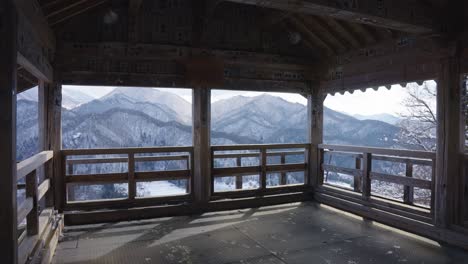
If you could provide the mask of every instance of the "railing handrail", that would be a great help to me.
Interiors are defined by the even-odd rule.
[[[211,146],[211,150],[214,151],[235,150],[251,150],[272,149],[284,149],[305,148],[310,148],[311,145],[308,143],[290,143],[288,144],[255,144],[233,145],[215,145]]]
[[[22,161],[17,164],[17,180],[19,180],[27,176],[27,175],[35,170],[53,158],[53,151],[43,151],[29,158]]]
[[[397,149],[380,148],[372,147],[353,146],[347,145],[339,145],[319,144],[318,147],[320,149],[326,149],[334,151],[367,153],[381,155],[385,155],[403,157],[407,157],[425,159],[436,159],[436,152],[411,150]]]
[[[67,156],[80,155],[102,155],[123,154],[127,154],[131,153],[135,154],[140,153],[158,153],[181,152],[189,152],[193,151],[193,146],[165,146],[163,147],[139,147],[117,148],[104,148],[82,149],[65,149],[61,151],[63,155]]]

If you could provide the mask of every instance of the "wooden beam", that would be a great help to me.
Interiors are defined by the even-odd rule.
[[[424,38],[401,38],[372,46],[362,49],[351,51],[337,56],[330,63],[328,75],[322,83],[322,86],[326,93],[331,93],[397,84],[434,79],[437,77],[440,70],[440,59],[448,55],[448,49],[442,47],[433,40]]]
[[[0,45],[0,147],[0,204],[0,225],[3,229],[0,233],[0,254],[2,257],[2,262],[16,264],[18,260],[17,208],[17,190],[16,167],[16,88],[17,57],[16,55],[17,49],[17,22],[15,6],[12,0],[4,0],[0,2]]]
[[[370,0],[352,1],[342,1],[338,2],[334,1],[314,0],[293,1],[281,0],[260,1],[256,0],[227,0],[227,1],[264,7],[299,13],[321,16],[329,16],[338,19],[358,23],[393,29],[400,31],[418,34],[426,34],[439,30],[433,20],[435,11],[415,0],[403,0],[381,1]]]
[[[204,87],[195,87],[193,90],[193,130],[194,162],[193,166],[194,170],[193,177],[193,181],[194,185],[192,189],[195,200],[196,203],[203,204],[207,203],[209,200],[212,189],[211,191],[211,152],[210,148],[211,144],[211,138],[210,134],[211,128],[210,122],[211,104],[211,89]]]
[[[311,91],[308,96],[308,103],[307,107],[308,119],[308,140],[311,144],[311,145],[308,157],[308,178],[307,182],[309,186],[316,187],[320,185],[322,180],[320,167],[321,161],[320,153],[323,153],[318,149],[319,145],[323,143],[323,112],[324,108],[323,104],[325,97],[319,85],[314,87],[310,87]]]
[[[14,0],[17,8],[18,16],[19,21],[23,21],[26,26],[33,29],[31,33],[35,38],[39,40],[39,43],[48,49],[54,50],[55,46],[55,36],[52,30],[49,26],[46,19],[43,14],[40,6],[36,0]]]
[[[462,78],[460,70],[459,55],[440,60],[442,66],[437,85],[437,115],[438,119],[437,130],[437,174],[435,186],[435,224],[440,227],[448,227],[452,224],[460,224],[462,218],[459,214],[463,211],[461,203],[463,200],[463,175],[461,172],[461,158],[464,151],[464,130],[465,126],[461,118],[461,96]]]

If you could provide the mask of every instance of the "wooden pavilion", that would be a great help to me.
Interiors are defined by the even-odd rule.
[[[466,121],[465,76],[468,72],[467,8],[465,1],[430,0],[98,0],[1,0],[0,5],[0,210],[0,251],[3,263],[26,263],[40,256],[46,262],[51,260],[63,224],[72,225],[121,221],[271,205],[290,202],[312,200],[340,209],[446,244],[468,248],[468,179],[465,172],[467,157],[465,150]],[[61,146],[61,85],[165,87],[193,88],[193,146],[181,147],[63,150]],[[407,83],[437,80],[437,152],[429,152],[323,145],[323,102],[327,94],[342,93]],[[308,142],[303,144],[210,146],[210,93],[214,89],[299,93],[308,98]],[[16,163],[16,94],[39,85],[39,140],[42,152],[20,163]],[[77,203],[67,201],[67,185],[74,184],[109,183],[129,183],[128,198],[117,201],[96,201]],[[187,179],[190,183],[188,193],[184,196],[136,199],[135,191],[138,180]],[[128,173],[103,175],[73,175],[72,164],[114,162],[110,160],[72,160],[76,156],[122,154],[128,165]],[[141,153],[164,153],[173,153],[173,159],[187,159],[187,170],[141,173],[134,170]],[[372,160],[384,160],[406,164],[424,164],[432,167],[432,181],[413,178],[409,168],[406,177],[373,172]],[[258,172],[262,186],[257,190],[217,193],[213,192],[213,178],[228,175],[243,175]],[[232,150],[253,150],[260,159],[259,166],[224,168],[213,168],[213,160]],[[400,203],[374,197],[370,184],[372,179],[394,183],[405,187],[405,201]],[[286,173],[292,171],[306,171],[306,181],[304,185],[266,188],[266,174],[270,172]],[[353,191],[336,189],[322,183],[324,169],[353,175],[360,186]],[[358,159],[356,168],[341,168],[323,164],[323,155],[329,152],[347,153]],[[289,155],[283,149],[296,149],[306,156],[304,163],[271,165],[266,162],[268,155]],[[413,205],[413,188],[431,189],[431,204],[429,210]],[[21,188],[26,189],[27,200],[18,205],[16,191]],[[27,218],[27,226],[24,232],[16,227]],[[230,158],[241,158],[238,153]],[[25,184],[17,183],[25,178]]]

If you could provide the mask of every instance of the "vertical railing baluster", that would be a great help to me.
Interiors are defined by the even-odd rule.
[[[264,191],[266,190],[267,183],[266,178],[266,174],[267,156],[267,152],[266,148],[262,148],[260,154],[260,159],[261,175],[260,180],[261,182],[260,189]]]
[[[135,199],[136,195],[136,191],[135,172],[135,164],[134,153],[129,153],[128,156],[128,198],[131,200]]]
[[[432,159],[432,169],[431,174],[432,172],[431,183],[431,198],[430,205],[431,215],[434,216],[435,198],[435,193],[436,175],[436,159]]]
[[[68,183],[65,188],[65,192],[67,195],[67,200],[66,202],[70,201],[74,201],[75,197],[75,189],[73,184]],[[69,162],[68,161],[67,168],[67,175],[71,175],[70,176],[74,174],[74,167],[73,163]]]
[[[190,187],[191,189],[191,184],[192,172],[190,164],[190,156],[186,156],[186,160],[185,158],[186,164],[186,169],[190,171],[190,177],[191,178],[187,179],[186,186],[186,193],[189,194],[191,190]]]
[[[359,192],[361,191],[362,183],[362,176],[354,176],[354,190],[355,192]],[[360,156],[356,156],[355,159],[355,169],[360,170],[361,168],[361,158]]]
[[[362,195],[365,200],[369,199],[371,195],[371,179],[370,175],[372,170],[372,154],[370,153],[363,153],[362,176]]]
[[[239,190],[243,188],[243,180],[242,175],[237,175],[236,178],[236,189]],[[241,157],[237,157],[236,160],[236,166],[238,167],[242,167],[242,161]]]
[[[34,170],[26,176],[26,198],[32,198],[32,201],[33,207],[30,212],[27,216],[27,234],[30,235],[34,235],[38,234],[39,226],[39,221],[37,193],[37,187],[38,189],[36,170]]]
[[[316,184],[319,186],[323,185],[324,181],[324,171],[323,167],[325,150],[321,148],[321,149],[317,150],[319,151],[318,156],[318,160],[312,162],[318,162],[316,163],[320,165],[318,166],[317,167],[317,171],[315,172],[318,176],[317,182],[318,183],[313,183],[313,187]]]
[[[286,185],[287,183],[287,181],[286,172],[282,171],[280,175],[280,185]],[[286,157],[285,153],[281,153],[280,159],[280,163],[282,164],[286,164]]]
[[[414,200],[414,187],[410,186],[404,186],[404,203],[409,204],[413,204]],[[405,163],[405,176],[408,177],[413,177],[413,165],[410,160]]]

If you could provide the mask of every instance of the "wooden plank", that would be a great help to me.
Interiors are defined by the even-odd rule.
[[[267,168],[266,170],[267,164],[267,151],[264,147],[262,150],[261,148],[260,159],[260,190],[264,190],[263,191],[267,188]]]
[[[128,196],[130,200],[131,200],[135,199],[136,195],[136,191],[135,170],[135,158],[133,153],[130,153],[128,156]]]
[[[239,150],[253,150],[266,149],[270,150],[275,149],[292,149],[309,148],[309,144],[246,144],[242,145],[217,145],[211,146],[211,150],[214,151],[220,151]]]
[[[134,220],[148,219],[158,217],[181,216],[215,211],[230,210],[280,204],[310,200],[311,196],[302,192],[260,197],[253,197],[245,199],[241,199],[218,201],[213,201],[208,203],[202,208],[196,205],[176,204],[177,205],[156,206],[148,207],[117,210],[113,210],[82,212],[67,212],[64,216],[66,225],[76,225],[102,223],[116,222]]]
[[[37,199],[40,200],[46,195],[50,188],[50,179],[46,179],[39,185],[37,195]]]
[[[354,182],[353,180],[354,187],[354,191],[357,192],[361,192],[362,182],[362,178],[360,177],[354,177]],[[356,157],[355,160],[355,169],[361,171],[361,158],[363,157]]]
[[[17,221],[19,223],[23,221],[31,211],[33,208],[33,201],[32,197],[28,197],[18,206]]]
[[[17,53],[17,63],[20,65],[31,74],[38,79],[44,81],[49,82],[53,80],[53,72],[51,67],[45,67],[34,63],[26,57],[28,55],[23,55],[22,53],[18,52]],[[49,65],[51,64],[47,62],[48,66]]]
[[[393,183],[399,184],[407,186],[425,189],[431,189],[431,181],[424,180],[415,178],[412,178],[404,176],[400,176],[382,173],[372,172],[370,174],[372,180],[376,180]]]
[[[243,167],[238,167],[218,168],[213,168],[212,171],[212,176],[215,177],[233,176],[240,175],[257,175],[261,173],[261,166],[247,166]]]
[[[307,192],[307,187],[302,184],[297,184],[293,185],[269,187],[263,190],[259,189],[238,190],[230,191],[221,191],[213,193],[212,201],[229,198],[230,199],[241,198],[254,197],[258,197],[272,195],[291,193],[300,192]]]
[[[135,175],[135,180],[138,181],[148,181],[153,180],[157,181],[174,180],[180,180],[187,179],[187,181],[190,177],[190,170],[170,170],[166,171],[162,171],[140,172],[136,172]]]
[[[350,22],[366,24],[410,33],[423,34],[439,31],[431,14],[435,14],[435,10],[431,10],[425,5],[417,1],[394,0],[389,3],[384,1],[377,4],[372,0],[361,0],[358,5],[357,2],[337,4],[334,2],[318,0],[309,0],[298,2],[294,2],[283,0],[260,1],[256,0],[227,0],[227,1],[253,5],[298,13],[322,16],[329,16],[341,20],[345,20]]]
[[[0,88],[0,183],[0,225],[3,229],[0,233],[0,254],[2,257],[2,262],[16,264],[18,260],[18,248],[17,241],[18,237],[17,228],[17,202],[16,149],[16,103],[17,83],[16,78],[17,74],[17,20],[15,6],[13,0],[0,1]]]
[[[390,156],[373,155],[373,160],[386,161],[400,163],[411,163],[414,165],[431,166],[432,168],[432,160],[428,159],[422,159],[406,158]]]
[[[328,171],[345,174],[353,176],[356,178],[358,178],[362,177],[363,173],[362,170],[359,169],[347,168],[335,166],[334,165],[322,164],[322,168],[324,171]]]
[[[236,189],[238,190],[243,189],[243,179],[242,175],[236,175]],[[242,167],[242,161],[241,157],[237,157],[236,160],[236,166],[238,167]]]
[[[112,163],[126,163],[128,162],[128,158],[76,158],[74,159],[67,159],[67,165],[74,164],[91,164]],[[135,162],[140,162],[161,161],[167,161],[186,160],[190,156],[186,155],[169,155],[165,156],[137,156],[134,158]]]
[[[194,184],[192,189],[196,203],[201,204],[208,202],[212,189],[212,181],[210,176],[212,165],[212,160],[211,156],[212,152],[210,148],[211,142],[211,90],[201,86],[193,89],[192,120],[193,124],[192,129],[193,141],[193,155],[194,159],[193,168],[193,182]]]
[[[27,235],[31,236],[32,235],[36,235],[38,232],[39,226],[39,218],[37,192],[38,185],[37,184],[37,178],[36,171],[33,171],[26,176],[26,197],[31,197],[32,199],[32,204],[33,206],[30,212],[27,216]]]
[[[367,200],[370,198],[371,194],[371,181],[372,161],[372,154],[370,153],[363,153],[362,164],[362,187],[361,187],[363,199]]]
[[[191,152],[194,148],[190,146],[184,146],[180,147],[155,147],[157,148],[152,147],[132,148],[119,148],[97,149],[66,149],[61,151],[64,156],[70,156],[91,155],[103,155],[122,154],[135,153],[133,154],[146,153],[166,153],[187,152]]]
[[[91,174],[77,175],[69,176],[65,177],[65,182],[68,183],[92,184],[118,183],[127,182],[128,180],[128,174],[126,173],[107,173],[105,174]]]
[[[364,205],[365,206],[374,208],[391,213],[428,223],[432,224],[432,216],[429,211],[417,207],[411,206],[406,206],[402,204],[398,204],[397,202],[383,200],[376,197],[372,197],[367,201],[362,199],[362,197],[360,194],[350,191],[342,189],[335,188],[328,186],[323,186],[316,190],[318,192],[332,196],[337,198]]]
[[[43,151],[17,164],[17,180],[20,180],[33,171],[37,169],[53,158],[53,152],[51,151]]]
[[[46,48],[53,49],[55,48],[55,38],[54,34],[42,12],[41,8],[37,0],[29,1],[31,0],[14,0],[17,10],[20,19],[26,19],[27,25],[33,29],[33,34],[44,44]]]
[[[404,186],[404,197],[403,199],[405,203],[409,204],[413,204],[414,198],[414,187],[410,186]],[[408,177],[413,177],[413,164],[409,162],[405,164],[405,176]],[[432,182],[431,182],[430,187],[431,189],[432,183]]]
[[[284,164],[270,165],[266,165],[265,167],[266,173],[279,172],[291,172],[304,171],[307,169],[307,165],[303,163],[292,163],[288,164]]]
[[[69,202],[66,206],[66,211],[87,210],[97,210],[95,211],[110,209],[116,209],[141,207],[162,205],[166,205],[181,203],[188,203],[193,201],[193,200],[190,194],[185,194],[181,195],[175,195],[156,197],[137,197],[132,200],[123,198],[121,199],[90,200],[84,201],[77,201]]]
[[[335,145],[319,144],[319,148],[328,150],[350,152],[356,153],[357,152],[364,153],[368,153],[380,155],[384,155],[400,157],[408,157],[424,159],[431,159],[435,158],[435,152],[419,151],[408,150],[394,149],[389,149],[370,147],[361,147],[342,145]]]
[[[280,175],[280,185],[286,185],[287,183],[287,175],[285,171],[282,171]],[[286,155],[282,154],[280,157],[280,164],[286,164]],[[305,163],[304,166],[305,168]],[[268,171],[268,168],[267,169]]]

